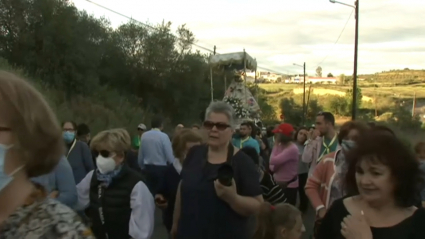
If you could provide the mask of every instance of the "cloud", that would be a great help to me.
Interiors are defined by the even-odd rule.
[[[354,14],[349,18],[353,9],[337,4],[332,4],[327,0],[302,0],[294,1],[270,0],[262,2],[251,0],[225,0],[207,1],[183,0],[179,1],[161,0],[150,2],[135,0],[121,0],[119,4],[114,0],[92,0],[143,22],[159,23],[164,20],[173,22],[174,27],[186,23],[198,39],[197,44],[211,49],[216,45],[217,51],[223,53],[245,50],[257,60],[260,66],[282,72],[295,73],[302,72],[300,68],[291,64],[307,62],[307,71],[313,75],[319,63],[325,72],[331,72],[335,75],[343,73],[351,74],[353,67],[354,43]],[[423,29],[423,9],[425,9],[425,1],[417,0],[410,0],[408,4],[398,0],[360,1],[359,32],[359,73],[372,73],[390,69],[403,68],[425,68],[423,59],[425,35]],[[103,15],[109,18],[114,26],[126,21],[126,19],[88,3],[84,0],[74,0],[77,7],[99,16]],[[348,19],[347,25],[336,46],[334,44]]]

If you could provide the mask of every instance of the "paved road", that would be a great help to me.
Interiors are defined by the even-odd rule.
[[[162,219],[160,210],[156,210],[155,221],[155,227],[153,237],[150,239],[168,239],[167,232],[165,228],[162,224]],[[307,232],[303,235],[302,239],[310,239],[311,237],[314,221],[315,215],[314,210],[311,206],[308,211],[303,216],[304,224],[306,228]]]

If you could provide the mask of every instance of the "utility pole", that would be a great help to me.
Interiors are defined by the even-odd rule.
[[[352,5],[334,0],[329,0],[330,2],[335,4],[336,3],[347,6],[355,9],[355,46],[354,59],[353,80],[353,87],[352,94],[353,92],[352,107],[352,120],[355,120],[356,116],[356,111],[357,103],[356,105],[357,99],[357,72],[358,52],[358,41],[359,21],[359,0],[356,0],[354,5]]]
[[[412,119],[415,115],[416,107],[416,93],[415,91],[413,99],[412,114]]]
[[[358,55],[358,41],[359,21],[359,0],[356,0],[355,3],[355,44],[354,63],[353,82],[353,94],[352,113],[352,120],[356,120],[356,111],[357,103],[356,105],[357,99],[357,75]]]
[[[211,102],[215,101],[214,100],[213,85],[213,74],[211,66],[210,68],[210,84]],[[215,56],[216,54],[216,47],[214,44],[213,53]]]
[[[305,99],[306,101],[305,97],[306,89],[305,90],[306,84],[306,63],[304,62],[303,66],[304,72],[303,89],[303,123],[302,121],[303,126],[305,126],[306,110],[306,104]]]
[[[312,90],[312,86],[310,83],[309,87],[307,99],[306,108],[306,118],[308,114],[308,108],[310,100],[310,95]]]

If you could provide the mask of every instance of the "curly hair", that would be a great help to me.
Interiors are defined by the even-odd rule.
[[[372,164],[381,163],[387,166],[390,170],[394,185],[394,198],[398,206],[403,207],[408,207],[414,205],[416,202],[418,194],[423,183],[422,174],[419,168],[419,164],[410,150],[398,139],[393,135],[389,134],[387,131],[371,130],[361,136],[357,142],[357,147],[350,151],[347,155],[347,161],[349,164],[346,176],[346,186],[348,194],[352,196],[360,194],[359,192],[356,180],[356,169],[362,161],[367,160],[371,162]]]

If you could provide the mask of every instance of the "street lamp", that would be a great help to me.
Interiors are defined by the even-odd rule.
[[[293,65],[303,67],[304,72],[303,89],[303,118],[302,123],[304,127],[305,123],[306,110],[305,97],[305,92],[306,76],[306,64],[304,61],[303,65],[298,65],[300,64],[293,63]]]
[[[351,7],[355,9],[355,21],[356,19],[355,26],[355,47],[354,60],[353,81],[353,89],[352,94],[353,92],[352,107],[352,120],[355,120],[356,116],[356,112],[357,92],[357,70],[358,50],[358,35],[359,15],[359,0],[356,0],[354,5],[352,5],[337,1],[333,0],[328,0],[332,3],[336,3],[350,7]]]

